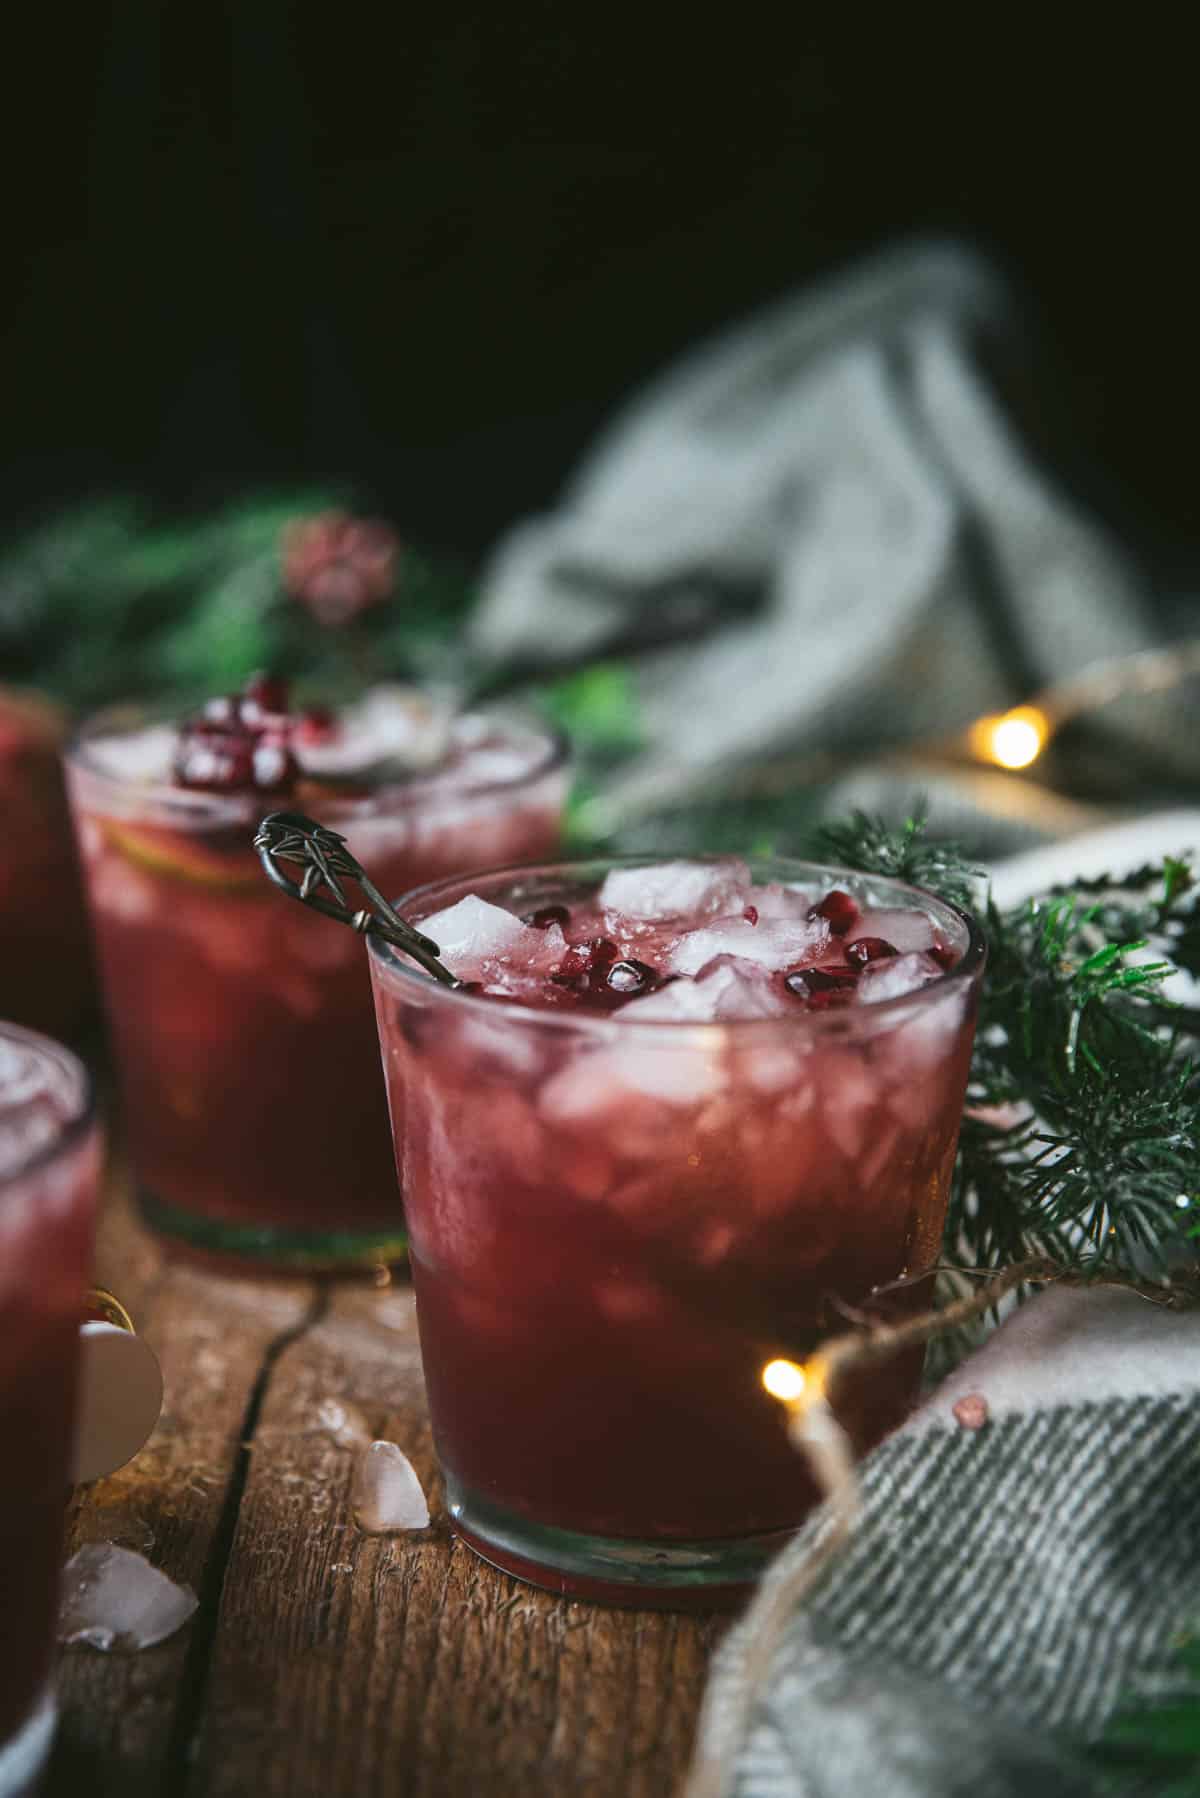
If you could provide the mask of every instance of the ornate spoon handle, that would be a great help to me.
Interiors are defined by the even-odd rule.
[[[440,960],[438,945],[405,921],[386,900],[348,849],[344,838],[306,815],[282,810],[263,817],[253,841],[266,875],[286,895],[362,934],[377,935],[404,951],[443,984],[454,987],[460,984]],[[340,881],[346,879],[357,882],[369,906],[352,910]],[[304,870],[297,881],[285,870],[282,864],[291,863]],[[333,899],[323,896],[321,889],[327,888]]]

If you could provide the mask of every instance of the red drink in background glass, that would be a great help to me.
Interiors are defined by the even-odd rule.
[[[0,1023],[0,1436],[11,1456],[0,1491],[0,1798],[25,1790],[48,1746],[53,1719],[47,1692],[69,1482],[82,1308],[91,1266],[93,1218],[101,1151],[87,1076],[75,1058],[50,1040]]]
[[[58,708],[39,696],[0,689],[0,938],[0,1016],[58,1036],[72,1036],[94,1003],[94,984],[81,881],[59,758],[65,729]]]
[[[399,779],[377,755],[371,767],[355,766],[355,737],[322,728],[292,737],[301,779],[287,794],[189,789],[170,780],[175,727],[125,713],[93,720],[71,746],[68,773],[130,1145],[145,1215],[153,1227],[193,1250],[276,1265],[332,1266],[392,1260],[404,1246],[365,956],[355,935],[274,895],[251,844],[263,812],[291,804],[352,837],[361,861],[384,892],[456,871],[485,856],[542,857],[557,844],[566,779],[562,743],[538,725],[499,713],[461,716],[447,724],[436,761]],[[360,741],[387,748],[377,719]]]
[[[760,1386],[762,1366],[775,1356],[801,1357],[846,1321],[838,1301],[897,1316],[928,1301],[927,1282],[875,1299],[874,1290],[931,1267],[939,1249],[971,1049],[983,941],[963,913],[908,888],[784,861],[767,864],[689,863],[658,871],[646,917],[615,903],[647,869],[583,865],[478,875],[414,893],[399,908],[440,944],[446,965],[472,983],[465,992],[440,987],[373,938],[370,959],[393,1113],[431,1415],[455,1527],[491,1562],[557,1591],[643,1603],[709,1603],[750,1580],[815,1499],[804,1465],[786,1440],[784,1411]],[[920,1354],[859,1379],[839,1403],[861,1448],[897,1424],[916,1393]]]

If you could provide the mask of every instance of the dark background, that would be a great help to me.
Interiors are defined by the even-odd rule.
[[[1200,411],[1192,61],[1169,35],[1031,33],[1003,13],[972,15],[973,27],[803,17],[782,31],[771,12],[603,15],[535,3],[486,13],[321,7],[255,0],[197,6],[99,2],[10,21],[6,60],[7,271],[1,375],[8,421],[4,511],[15,521],[80,492],[133,482],[169,502],[207,503],[249,480],[354,474],[407,532],[434,547],[480,552],[511,517],[546,504],[612,405],[689,341],[889,239],[917,232],[963,235],[994,255],[1022,290],[1042,345],[1033,390],[1050,453],[1085,490],[1165,560],[1189,560],[1197,533],[1195,427]]]

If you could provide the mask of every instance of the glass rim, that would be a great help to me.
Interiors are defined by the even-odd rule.
[[[112,773],[95,760],[89,745],[107,726],[177,723],[193,708],[159,707],[136,700],[113,703],[87,715],[71,731],[62,751],[65,762],[105,790],[126,796],[135,795],[147,805],[164,805],[200,824],[242,823],[250,816],[256,821],[273,798],[283,805],[286,798],[263,793],[227,795],[178,786],[163,780],[140,781]],[[542,741],[542,753],[517,774],[469,781],[454,786],[450,795],[456,800],[522,790],[565,765],[571,748],[566,731],[529,707],[499,705],[468,708],[454,714],[455,718],[490,716],[520,720]],[[321,799],[322,816],[347,823],[394,816],[428,795],[440,763],[407,779],[380,786],[359,798],[331,795]]]
[[[0,1020],[0,1038],[27,1048],[56,1062],[69,1075],[77,1090],[79,1101],[78,1109],[64,1121],[53,1139],[40,1145],[14,1167],[0,1170],[0,1202],[10,1187],[71,1151],[86,1137],[96,1121],[98,1110],[96,1084],[85,1063],[71,1049],[42,1033],[5,1020]]]
[[[744,1034],[800,1030],[828,1037],[855,1037],[883,1020],[889,1021],[919,1010],[953,990],[968,988],[983,972],[988,948],[982,928],[970,912],[937,894],[896,879],[796,857],[700,854],[670,858],[703,865],[740,860],[753,871],[768,867],[793,871],[792,878],[799,878],[802,871],[852,884],[868,882],[948,912],[966,930],[967,946],[956,965],[914,991],[868,1005],[744,1019],[684,1020],[623,1018],[622,1011],[601,1015],[541,1008],[504,998],[466,993],[438,982],[403,957],[402,951],[370,932],[364,936],[370,962],[412,984],[425,998],[436,994],[436,1002],[465,1008],[464,1015],[497,1020],[498,1014],[515,1025],[517,1017],[531,1025],[576,1031],[610,1040],[614,1032],[636,1032],[657,1040],[712,1042],[712,1032]],[[566,875],[575,870],[606,870],[660,865],[664,857],[641,854],[568,858],[557,861],[506,865],[443,877],[409,890],[394,902],[399,912],[420,924],[419,906],[424,900],[474,880],[493,882],[541,873]]]

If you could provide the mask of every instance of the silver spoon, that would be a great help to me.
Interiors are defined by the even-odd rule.
[[[265,816],[260,823],[253,842],[266,875],[286,895],[362,934],[373,934],[400,948],[440,982],[454,988],[462,984],[440,960],[439,945],[405,921],[382,895],[346,846],[346,839],[304,814],[282,810]],[[344,878],[358,883],[371,908],[351,909],[341,883]],[[287,873],[282,863],[290,863],[304,869],[299,881]],[[332,900],[320,895],[323,885],[334,895]]]

